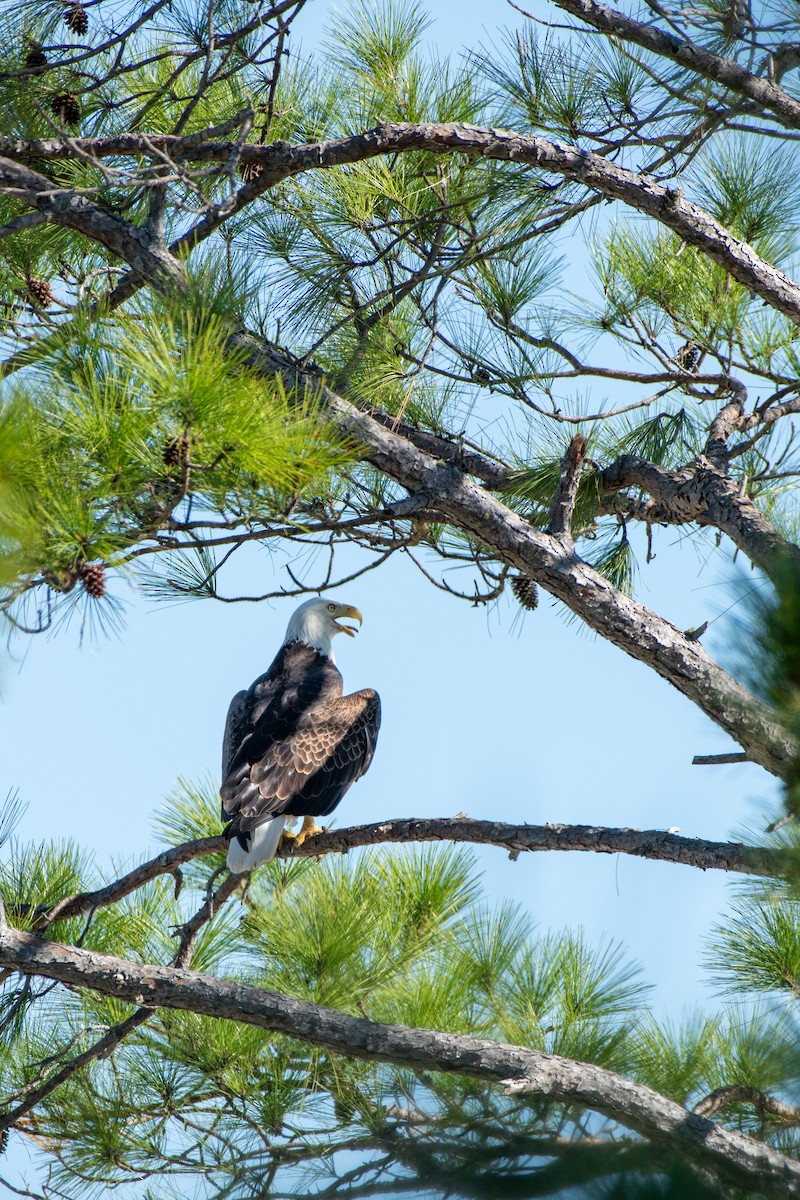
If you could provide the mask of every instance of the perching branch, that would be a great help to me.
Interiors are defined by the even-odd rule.
[[[578,1105],[601,1113],[657,1143],[669,1146],[703,1169],[712,1171],[723,1180],[779,1199],[800,1195],[800,1164],[762,1143],[708,1121],[662,1095],[600,1067],[524,1048],[473,1037],[377,1023],[284,995],[187,970],[140,963],[53,943],[6,927],[0,931],[0,964],[28,975],[42,976],[140,1005],[189,1011],[271,1030],[347,1056],[405,1066],[415,1070],[448,1072],[496,1082],[512,1093],[539,1097],[547,1102]]]
[[[666,831],[555,824],[539,825],[515,825],[499,822],[457,817],[420,819],[407,818],[325,831],[298,846],[294,840],[280,844],[276,858],[315,857],[373,845],[415,842],[453,842],[498,846],[515,858],[524,852],[551,851],[577,851],[611,854],[621,853],[700,868],[769,876],[780,876],[783,858],[779,850],[683,837]],[[205,855],[222,852],[228,847],[225,837],[221,834],[181,844],[160,854],[99,889],[66,897],[36,921],[39,932],[57,923],[116,903],[163,874],[175,874],[181,865]]]

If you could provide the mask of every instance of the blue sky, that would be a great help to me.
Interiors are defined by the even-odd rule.
[[[679,829],[686,836],[725,838],[745,824],[759,824],[762,801],[775,795],[775,783],[756,766],[692,768],[691,755],[731,749],[729,740],[671,686],[564,615],[563,607],[542,593],[539,610],[522,621],[512,600],[487,612],[434,590],[402,556],[335,594],[363,610],[365,621],[359,638],[336,647],[347,690],[372,685],[383,696],[384,722],[374,764],[335,814],[339,825],[397,817],[467,814],[516,822],[574,822]],[[13,643],[0,680],[0,796],[17,787],[29,807],[18,832],[21,838],[73,838],[94,850],[101,862],[140,860],[156,848],[150,830],[151,813],[178,778],[216,773],[226,708],[232,695],[266,668],[280,643],[295,601],[259,605],[147,604],[118,581],[112,590],[127,602],[125,629],[118,639],[79,642],[77,630]],[[617,856],[536,853],[510,863],[504,851],[476,850],[490,896],[518,900],[530,910],[542,930],[582,926],[594,943],[605,937],[621,940],[655,986],[655,1007],[675,1017],[701,1003],[709,1008],[718,1002],[704,986],[700,961],[704,936],[730,895],[723,875]],[[656,539],[657,559],[642,572],[639,598],[686,629],[715,617],[734,600],[743,582],[724,553],[690,545],[667,530]],[[488,45],[497,26],[514,25],[519,18],[507,5],[433,0],[428,9],[438,18],[428,36],[444,51],[461,44]],[[275,561],[265,554],[248,556],[247,591],[265,590],[288,580],[274,575]],[[738,609],[712,626],[705,644],[720,650],[736,628]],[[305,23],[306,45],[318,37],[326,5],[312,3]],[[582,252],[576,247],[572,271],[583,272]]]

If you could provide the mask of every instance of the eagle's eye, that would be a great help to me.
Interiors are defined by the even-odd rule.
[[[327,606],[330,612],[334,612],[336,605],[332,603]]]

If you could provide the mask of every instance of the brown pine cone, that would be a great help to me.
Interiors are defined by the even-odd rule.
[[[696,342],[690,340],[683,345],[676,354],[675,359],[681,369],[687,372],[695,373],[700,357],[700,349]]]
[[[163,461],[166,466],[175,466],[182,465],[188,460],[190,440],[188,434],[184,434],[182,437],[170,439],[165,445],[162,454]]]
[[[39,76],[44,73],[48,65],[48,61],[42,47],[38,42],[32,41],[24,60],[25,66],[32,74]]]
[[[536,583],[528,577],[523,575],[511,576],[510,584],[512,591],[520,606],[529,611],[535,610],[538,605],[538,591]]]
[[[39,307],[46,308],[52,303],[54,298],[51,287],[48,281],[39,279],[29,278],[26,281],[28,297],[34,306]]]
[[[84,589],[89,596],[96,599],[102,598],[106,593],[106,577],[105,568],[102,563],[83,563],[78,568],[77,573],[83,584]]]
[[[80,104],[73,93],[63,92],[53,96],[50,103],[51,112],[65,125],[77,125],[80,120]]]
[[[88,26],[88,16],[82,4],[77,2],[71,4],[64,16],[64,21],[70,30],[78,36],[82,36],[87,32]]]

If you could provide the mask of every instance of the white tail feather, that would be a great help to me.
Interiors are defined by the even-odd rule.
[[[281,816],[267,820],[252,831],[250,849],[244,850],[236,837],[230,841],[227,858],[227,867],[232,874],[241,874],[251,871],[274,857],[285,825],[285,818]]]

